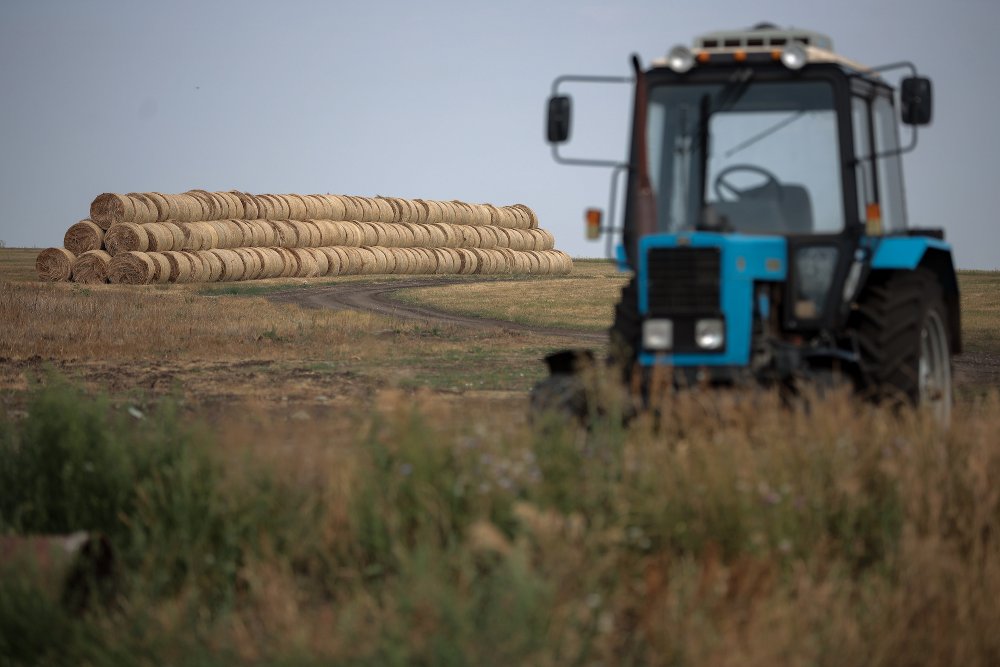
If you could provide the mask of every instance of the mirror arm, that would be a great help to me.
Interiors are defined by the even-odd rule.
[[[565,83],[595,83],[630,84],[634,82],[633,77],[613,76],[578,75],[563,75],[556,78],[552,83],[551,93],[553,97],[560,95],[560,86]],[[619,167],[621,161],[563,157],[559,151],[559,144],[552,144],[552,151],[553,159],[559,163],[568,165],[613,168]]]

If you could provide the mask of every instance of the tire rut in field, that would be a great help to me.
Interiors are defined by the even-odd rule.
[[[463,315],[398,301],[392,298],[392,293],[400,290],[482,282],[489,280],[461,279],[414,279],[376,283],[366,282],[346,283],[307,289],[298,289],[271,293],[267,298],[278,303],[290,303],[309,308],[348,309],[407,319],[415,319],[443,325],[455,325],[478,329],[497,329],[523,332],[546,336],[570,338],[581,342],[604,343],[607,339],[606,333],[533,325],[504,320]]]

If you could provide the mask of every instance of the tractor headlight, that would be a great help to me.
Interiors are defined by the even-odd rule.
[[[808,56],[804,47],[800,44],[796,43],[792,43],[785,47],[781,54],[781,61],[788,69],[795,70],[801,69],[808,61]]]
[[[715,350],[722,347],[725,339],[724,324],[723,320],[715,318],[697,320],[695,324],[695,342],[700,348],[708,350]]]
[[[644,321],[642,329],[643,347],[652,350],[670,350],[673,346],[673,322],[668,319],[652,319]]]
[[[695,57],[692,51],[684,45],[679,45],[672,48],[667,55],[667,63],[670,69],[677,73],[683,74],[691,69],[695,62]]]

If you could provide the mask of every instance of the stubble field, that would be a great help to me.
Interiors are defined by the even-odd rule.
[[[595,346],[594,334],[607,326],[623,277],[605,262],[579,262],[569,277],[447,280],[389,294],[405,307],[431,307],[524,325],[483,327],[321,307],[325,293],[351,283],[404,284],[403,277],[320,279],[203,286],[90,287],[35,282],[32,250],[0,250],[0,534],[100,532],[108,536],[119,559],[111,600],[80,615],[39,593],[22,565],[0,569],[0,656],[16,664],[712,664],[998,664],[1000,653],[995,624],[1000,615],[1000,412],[1000,275],[963,273],[963,326],[969,354],[958,360],[959,398],[952,430],[942,433],[923,414],[877,409],[840,394],[787,410],[772,394],[682,395],[668,402],[659,426],[643,421],[625,432],[612,417],[587,433],[561,424],[528,424],[526,390],[544,374],[543,354],[567,346]]]

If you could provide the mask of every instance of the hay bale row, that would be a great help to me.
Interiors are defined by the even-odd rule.
[[[400,248],[373,246],[331,246],[315,248],[247,248],[188,251],[147,252],[129,251],[107,258],[106,273],[111,283],[134,284],[234,281],[291,277],[305,278],[323,276],[366,274],[563,274],[571,271],[572,261],[566,254],[556,250],[536,251],[515,251],[508,249]]]
[[[231,249],[246,247],[304,247],[349,246],[476,248],[508,248],[514,250],[552,250],[555,238],[545,229],[509,229],[500,227],[457,225],[438,223],[392,223],[315,220],[244,220],[232,219],[186,223],[167,222],[142,224],[127,222],[113,224],[103,235],[104,248],[113,256],[129,251],[149,251]],[[75,254],[102,248],[80,243]]]
[[[140,224],[171,221],[178,222],[195,222],[230,219],[307,220],[348,220],[362,222],[480,225],[519,229],[538,229],[538,218],[534,211],[525,205],[495,206],[491,204],[472,204],[456,200],[448,201],[396,198],[379,196],[374,198],[343,195],[274,195],[270,194],[256,195],[236,191],[218,192],[193,190],[185,193],[169,195],[155,192],[122,194],[104,193],[93,200],[90,209],[90,220],[105,231],[113,225],[128,222]]]

